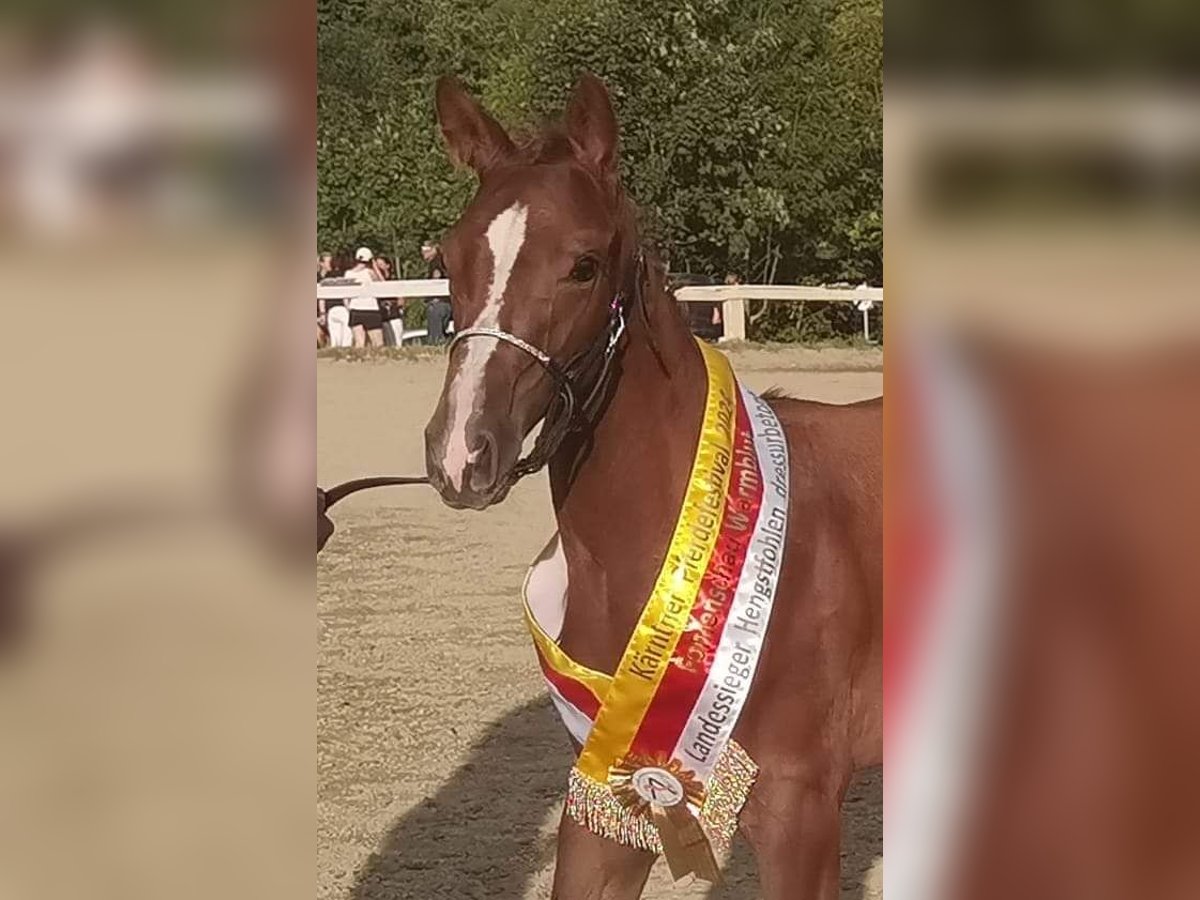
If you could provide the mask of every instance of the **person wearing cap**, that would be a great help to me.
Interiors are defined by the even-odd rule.
[[[427,342],[440,344],[446,342],[451,321],[451,305],[446,297],[435,297],[427,300],[426,311]],[[421,254],[428,266],[427,277],[431,279],[443,279],[447,277],[439,245],[432,241],[426,241],[421,248]]]
[[[363,296],[351,297],[347,302],[355,347],[363,347],[369,344],[374,347],[383,347],[382,316],[378,299],[372,296]],[[365,286],[373,284],[377,278],[371,263],[375,256],[370,248],[363,246],[355,251],[355,265],[345,273],[346,277],[354,280]]]

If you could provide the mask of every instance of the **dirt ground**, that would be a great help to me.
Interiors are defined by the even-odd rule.
[[[454,512],[424,487],[393,488],[358,494],[333,510],[337,531],[319,559],[318,774],[318,900],[446,900],[548,897],[553,863],[553,837],[571,757],[570,744],[547,699],[519,609],[519,587],[526,567],[554,530],[544,475],[519,483],[505,503],[484,513]],[[435,355],[412,359],[318,360],[318,481],[324,485],[367,473],[415,474],[423,471],[422,432],[442,385],[443,361]],[[744,349],[730,354],[746,384],[759,391],[775,384],[798,396],[843,403],[882,393],[881,355],[876,351]],[[843,898],[876,897],[878,872],[867,873],[882,851],[882,778],[875,770],[853,784],[844,809]],[[753,860],[740,844],[727,865],[725,886],[708,892],[700,885],[673,889],[661,860],[652,874],[645,898],[749,900],[758,896]]]

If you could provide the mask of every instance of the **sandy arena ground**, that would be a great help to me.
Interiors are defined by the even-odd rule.
[[[503,505],[483,513],[455,512],[424,487],[392,488],[357,494],[332,511],[338,529],[319,559],[318,767],[318,899],[326,900],[463,900],[467,898],[547,898],[553,865],[553,838],[571,755],[570,742],[550,707],[519,612],[519,588],[526,566],[554,530],[543,474],[520,483]],[[443,360],[426,358],[318,362],[319,484],[328,485],[363,474],[423,472],[422,432],[442,385]],[[731,355],[745,383],[758,390],[777,384],[795,395],[843,403],[882,393],[881,354],[874,352],[741,349]],[[882,777],[874,770],[852,786],[844,811],[843,899],[877,896],[877,873],[867,875],[882,847]],[[727,884],[708,893],[700,884],[673,890],[663,862],[654,867],[646,899],[757,898],[753,859],[741,845],[726,868]]]

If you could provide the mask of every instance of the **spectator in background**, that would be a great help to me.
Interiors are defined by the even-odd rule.
[[[382,320],[382,333],[385,346],[401,346],[404,327],[404,298],[388,297],[380,297],[379,303]],[[386,257],[377,256],[371,264],[377,281],[391,281],[394,277],[392,264]]]
[[[349,321],[349,310],[344,299],[331,299],[325,301],[326,323],[330,346],[338,348],[347,348],[353,346],[353,334]],[[334,253],[330,275],[322,281],[335,284],[344,283],[346,271],[354,264],[348,252]]]
[[[318,328],[324,330],[329,345],[335,347],[350,347],[353,341],[349,321],[349,314],[342,299],[318,300]],[[331,279],[336,279],[345,266],[344,262],[340,263],[329,252],[322,252],[318,259],[318,283]],[[321,342],[320,330],[317,341]]]
[[[423,259],[429,268],[430,273],[427,277],[434,278],[441,278],[446,277],[444,273],[444,265],[441,254],[440,245],[433,241],[426,241],[421,248],[421,254]],[[439,274],[432,274],[436,270]]]
[[[325,301],[318,297],[317,302],[317,347],[324,347],[328,342],[326,312]],[[326,252],[318,254],[317,284],[332,271],[332,255]]]
[[[450,329],[452,313],[449,301],[446,297],[436,297],[427,299],[426,311],[427,339],[429,343],[440,344],[446,342]],[[443,279],[447,277],[439,245],[432,241],[426,241],[421,248],[421,254],[428,266],[427,277],[431,279]]]
[[[326,315],[325,302],[318,296],[317,303],[317,344],[318,348],[326,346],[328,342],[328,337],[326,327]],[[318,256],[317,281],[318,285],[332,268],[332,259],[331,254],[321,252]]]
[[[354,347],[365,347],[368,343],[374,347],[383,346],[382,327],[382,317],[378,299],[372,296],[360,295],[351,298],[347,304],[349,311],[349,323],[353,333]],[[346,272],[346,277],[356,281],[365,286],[370,286],[377,280],[371,264],[375,254],[366,246],[357,248],[355,255],[355,265]]]

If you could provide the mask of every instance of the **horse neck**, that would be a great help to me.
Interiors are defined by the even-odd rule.
[[[657,271],[652,269],[644,298],[644,311],[632,310],[610,400],[586,443],[573,442],[551,461],[550,474],[557,521],[569,572],[568,602],[561,638],[563,647],[581,663],[603,671],[613,671],[656,578],[680,508],[696,446],[707,391],[706,370],[697,345]]]

